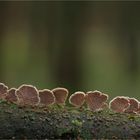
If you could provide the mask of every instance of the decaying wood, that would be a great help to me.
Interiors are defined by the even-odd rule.
[[[53,106],[48,109],[30,108],[20,107],[14,104],[9,103],[2,101],[0,103],[0,139],[95,139],[102,139],[100,138],[107,139],[133,139],[140,138],[140,116],[132,114],[122,113],[115,113],[109,110],[105,110],[97,112],[92,112],[88,110],[83,108],[75,109],[71,107],[65,107]]]

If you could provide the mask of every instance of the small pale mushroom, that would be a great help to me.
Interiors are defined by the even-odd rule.
[[[129,104],[130,104],[129,107],[124,111],[127,113],[136,113],[139,108],[139,101],[137,99],[133,98],[128,98]]]
[[[8,87],[4,84],[2,83],[0,83],[0,99],[3,99],[4,100],[7,94]]]
[[[16,91],[16,96],[18,97],[18,101],[19,105],[26,106],[26,105],[29,106],[34,106],[38,105],[39,101],[40,103],[39,93],[37,89],[35,89],[37,88],[31,85],[29,85],[23,84],[25,85],[21,85]]]
[[[89,109],[93,111],[98,111],[102,109],[104,108],[102,107],[106,104],[104,104],[108,99],[108,95],[96,90],[95,91],[91,91],[87,92],[86,97],[86,103]]]
[[[8,102],[15,103],[17,103],[18,99],[15,93],[16,92],[16,88],[11,88],[10,91],[9,89],[5,98]]]
[[[67,98],[69,93],[67,89],[66,88],[58,87],[59,88],[54,88],[52,91],[55,97],[55,103],[61,105],[65,105],[65,102]]]
[[[120,96],[118,96],[116,97],[110,101],[109,106],[110,109],[116,112],[120,112],[120,113],[125,111],[130,105],[128,98],[129,97]]]
[[[80,107],[84,104],[85,100],[85,93],[80,91],[78,91],[76,92],[70,96],[69,101],[69,103],[76,107]]]
[[[39,106],[44,106],[42,107],[49,106],[55,103],[55,97],[52,91],[48,89],[43,89],[45,90],[39,90],[39,94],[40,100]]]

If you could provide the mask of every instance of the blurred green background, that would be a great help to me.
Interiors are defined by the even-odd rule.
[[[96,89],[108,93],[111,97],[115,97],[117,95],[126,95],[131,97],[133,96],[140,99],[139,92],[140,94],[140,23],[140,2],[96,2],[90,2],[83,1],[79,2],[57,1],[52,2],[47,1],[37,2],[4,2],[0,2],[0,82],[3,82],[10,87],[17,87],[23,83],[35,85],[38,89],[48,88],[51,89],[60,86],[68,88],[71,93],[78,90],[87,91]]]

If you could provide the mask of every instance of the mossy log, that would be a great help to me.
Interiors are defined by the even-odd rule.
[[[0,139],[95,139],[119,139],[117,138],[124,139],[135,139],[140,138],[140,116],[132,114],[116,113],[109,110],[105,110],[97,112],[92,112],[88,110],[83,108],[79,109],[75,109],[68,107],[61,108],[56,106],[45,110],[37,108],[18,107],[17,105],[8,103],[3,101],[0,104]]]

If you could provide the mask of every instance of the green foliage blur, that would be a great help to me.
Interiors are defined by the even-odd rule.
[[[57,87],[65,87],[69,89],[71,93],[81,90],[81,91],[98,90],[102,91],[108,94],[112,97],[119,95],[123,95],[133,97],[140,99],[139,92],[140,94],[140,54],[140,2],[137,1],[133,2],[120,2],[115,1],[111,2],[77,1],[78,2],[72,1],[46,1],[38,2],[40,1],[29,2],[19,1],[11,2],[1,1],[0,6],[0,82],[3,82],[10,87],[17,87],[24,83],[34,85],[39,89],[47,88],[50,89]]]

